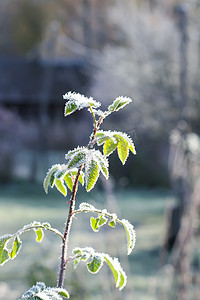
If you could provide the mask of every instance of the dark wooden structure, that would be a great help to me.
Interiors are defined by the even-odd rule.
[[[42,102],[45,101],[48,108],[53,111],[58,107],[63,106],[62,95],[70,90],[82,93],[87,93],[89,81],[89,66],[87,60],[41,60],[40,58],[28,59],[21,59],[17,58],[5,59],[0,58],[0,104],[8,108],[18,108],[19,113],[23,113],[24,110],[29,107],[36,113]]]

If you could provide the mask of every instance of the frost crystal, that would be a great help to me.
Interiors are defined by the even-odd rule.
[[[89,98],[79,93],[71,92],[71,91],[63,95],[63,99],[68,100],[67,104],[74,104],[76,105],[78,110],[79,110],[86,107],[92,106],[97,108],[98,107],[101,105],[100,102],[95,101],[92,97]]]

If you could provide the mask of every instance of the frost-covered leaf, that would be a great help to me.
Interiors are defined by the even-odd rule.
[[[44,283],[42,282],[38,282],[37,284],[33,286],[26,292],[25,292],[19,300],[60,300],[64,299],[61,297],[69,298],[69,294],[65,289],[61,288],[56,288],[46,287]]]
[[[118,142],[118,146],[117,149],[118,153],[118,157],[119,157],[123,165],[124,165],[127,159],[129,154],[129,150],[126,144],[122,142]]]
[[[103,258],[102,254],[95,254],[93,257],[91,262],[89,263],[87,263],[87,265],[88,271],[94,274],[95,274],[99,271],[103,264]]]
[[[103,215],[99,215],[98,220],[98,227],[100,227],[107,223],[108,218]]]
[[[100,170],[98,165],[96,161],[92,158],[88,158],[86,161],[85,167],[85,171],[86,189],[88,193],[94,186],[99,176],[99,174]]]
[[[86,107],[93,107],[98,108],[101,104],[92,98],[93,97],[88,98],[85,96],[78,93],[73,92],[69,92],[64,95],[63,96],[64,99],[69,101],[66,102],[64,115],[66,116],[71,114],[72,113],[77,110],[80,110]]]
[[[98,109],[99,110],[93,109],[93,113],[98,116],[101,117],[105,118],[105,114],[102,110]]]
[[[42,242],[42,241],[44,234],[42,229],[40,228],[36,229],[34,229],[34,230],[36,234],[36,241],[38,242]]]
[[[117,219],[117,215],[116,214],[112,214],[112,215],[108,224],[110,227],[115,227],[116,225]]]
[[[120,109],[121,109],[128,104],[132,102],[132,100],[130,98],[121,96],[119,97],[117,97],[112,104],[108,107],[108,111],[110,112],[117,111]]]
[[[65,185],[64,186],[64,181],[63,180],[55,179],[55,185],[58,191],[61,192],[65,197],[67,194],[67,189]]]
[[[90,219],[90,223],[91,227],[93,230],[93,231],[97,232],[99,229],[98,222],[98,218],[95,218],[91,217]]]
[[[6,246],[6,245],[8,241],[8,240],[12,238],[12,235],[5,235],[1,237],[0,238],[0,265],[3,265],[4,263],[10,259],[10,258],[7,247]]]
[[[100,227],[104,225],[109,219],[108,225],[111,227],[115,227],[117,222],[123,226],[126,232],[127,238],[127,254],[129,255],[132,251],[135,246],[136,238],[136,234],[133,226],[128,220],[122,219],[123,220],[118,219],[116,214],[114,213],[108,213],[106,209],[102,210],[97,209],[93,206],[87,203],[81,203],[79,207],[79,210],[75,211],[75,213],[84,212],[93,212],[98,213],[98,217],[95,218],[93,217],[90,218],[90,225],[93,230],[93,231],[98,232]]]
[[[64,180],[70,190],[71,191],[72,191],[73,185],[73,181],[72,177],[70,173],[68,173],[64,176]]]
[[[97,144],[100,145],[104,144],[103,151],[105,156],[109,156],[117,147],[118,153],[118,155],[122,163],[125,164],[129,154],[129,150],[134,154],[136,154],[135,148],[131,138],[126,134],[121,132],[113,131],[102,131],[102,130],[97,132],[96,136],[97,140]]]
[[[54,290],[61,296],[66,298],[70,298],[69,294],[65,289],[61,288],[51,288]]]
[[[113,139],[109,139],[107,140],[106,140],[104,144],[103,151],[105,156],[109,156],[116,148],[117,146],[117,142],[114,142]]]
[[[87,267],[88,271],[94,274],[96,274],[100,269],[103,265],[104,262],[106,262],[110,268],[113,274],[115,280],[116,288],[117,286],[120,290],[126,285],[127,279],[126,275],[121,266],[117,258],[112,258],[107,254],[94,252],[96,251],[92,248],[88,247],[84,248],[74,248],[73,253],[77,255],[76,260],[78,256],[78,260],[75,262],[74,267],[76,268],[79,262],[82,261],[86,261],[90,260],[91,261],[87,262]]]
[[[47,173],[47,174],[44,180],[43,185],[45,192],[48,193],[48,187],[49,185],[53,186],[54,180],[55,179],[54,175],[60,165],[56,164],[57,165],[53,165],[49,170]]]
[[[98,147],[99,146],[103,144],[108,140],[110,140],[114,143],[117,143],[116,139],[113,137],[113,133],[112,131],[108,131],[98,130],[95,136],[97,143]]]
[[[86,262],[89,258],[93,257],[95,252],[93,248],[89,247],[81,248],[77,247],[73,250],[73,254],[77,255],[76,256],[74,262],[74,268],[76,268],[80,262],[81,261],[82,261]]]
[[[106,215],[102,214],[98,214],[100,215],[96,218],[92,217],[90,219],[90,223],[91,227],[93,230],[93,231],[97,232],[99,231],[99,227],[103,226],[107,222],[108,218],[104,216]]]
[[[102,154],[99,150],[96,150],[93,155],[93,157],[97,163],[102,173],[105,177],[107,180],[109,176],[108,165],[108,159],[104,156]]]
[[[127,254],[129,255],[132,251],[135,246],[136,239],[136,235],[133,225],[127,220],[124,219],[119,222],[123,225],[123,226],[126,232],[127,236]]]
[[[85,163],[86,158],[86,154],[88,150],[87,149],[83,147],[84,148],[80,148],[79,151],[76,151],[75,154],[70,157],[68,164],[68,169],[77,167],[78,168],[81,164]],[[67,157],[67,160],[68,158],[67,154],[65,157]]]
[[[16,236],[13,243],[11,252],[9,254],[10,258],[13,259],[14,259],[20,250],[21,248],[22,243],[19,237],[20,236]]]
[[[67,102],[66,103],[64,111],[64,115],[66,116],[71,114],[77,110],[78,108],[77,104],[74,102],[69,102],[71,101]]]
[[[79,206],[79,210],[81,211],[88,212],[94,212],[96,210],[94,206],[86,202],[82,202]]]
[[[111,257],[107,254],[105,254],[104,257],[104,259],[109,266],[113,274],[115,281],[116,287],[120,289],[119,290],[123,289],[127,282],[127,277],[120,264],[117,258],[113,258]]]
[[[118,143],[122,142],[121,143],[127,144],[126,145],[130,150],[133,154],[136,154],[136,152],[134,144],[132,140],[126,133],[120,132],[115,132],[114,130],[113,135],[118,142]]]

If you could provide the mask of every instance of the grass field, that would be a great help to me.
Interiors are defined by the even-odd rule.
[[[78,220],[74,220],[69,252],[74,246],[92,246],[98,251],[108,252],[111,256],[118,256],[122,265],[128,276],[128,284],[121,293],[114,288],[114,281],[111,274],[105,265],[96,276],[89,274],[83,263],[75,271],[69,266],[66,278],[66,288],[71,294],[73,299],[84,299],[91,300],[95,294],[95,299],[102,299],[151,300],[156,299],[157,289],[164,283],[160,279],[160,249],[164,236],[164,220],[165,210],[169,203],[175,201],[168,192],[157,190],[126,190],[117,192],[111,197],[107,197],[103,191],[87,193],[80,191],[77,198],[78,202],[87,201],[99,208],[106,208],[111,212],[116,212],[121,217],[127,219],[134,225],[137,235],[136,247],[130,256],[126,257],[126,237],[123,229],[119,226],[115,229],[104,227],[97,233],[92,232],[89,226],[89,215],[78,215]],[[30,285],[34,284],[36,279],[40,281],[45,281],[47,285],[56,285],[58,258],[60,254],[60,239],[47,231],[41,244],[35,242],[34,232],[28,232],[21,236],[23,246],[20,253],[15,260],[9,262],[0,268],[0,300],[16,300]],[[45,221],[62,231],[66,216],[66,199],[62,197],[55,191],[51,191],[48,196],[43,191],[41,186],[19,183],[1,186],[0,203],[0,235],[16,232],[20,228],[34,220],[39,221]]]

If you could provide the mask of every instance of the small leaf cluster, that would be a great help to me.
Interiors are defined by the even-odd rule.
[[[46,287],[46,285],[42,282],[38,282],[37,284],[32,287],[26,292],[25,292],[19,300],[61,300],[64,298],[62,297],[69,298],[69,294],[65,289],[61,288],[56,288]]]
[[[79,209],[73,212],[76,213],[84,212],[86,213],[90,212],[91,213],[97,213],[98,215],[96,218],[92,217],[90,219],[90,225],[94,232],[98,232],[100,227],[108,223],[109,226],[114,228],[118,222],[120,224],[124,227],[127,237],[127,254],[129,255],[132,251],[135,246],[136,238],[136,234],[133,226],[128,220],[124,219],[119,219],[115,213],[110,213],[105,209],[101,210],[97,209],[92,205],[88,203],[84,202],[79,205]]]
[[[113,131],[107,131],[99,130],[96,134],[96,138],[98,146],[103,145],[103,152],[105,156],[109,156],[117,147],[118,155],[118,156],[122,163],[124,165],[129,155],[129,149],[133,154],[137,154],[133,143],[130,137],[126,134],[121,132]]]
[[[36,236],[36,240],[37,242],[41,242],[43,238],[44,232],[43,234],[43,229],[51,231],[63,238],[61,233],[56,229],[52,228],[49,223],[45,222],[46,223],[42,223],[34,221],[30,224],[26,225],[21,229],[16,232],[17,233],[5,235],[0,237],[0,265],[2,265],[6,262],[15,258],[19,252],[22,246],[22,242],[20,238],[21,234],[27,231],[32,230],[35,232]],[[11,246],[9,248],[9,242],[11,242]]]
[[[84,167],[84,173],[82,170],[78,180],[84,185],[84,176],[85,178],[85,187],[88,192],[94,187],[98,179],[100,172],[101,172],[107,180],[109,176],[108,165],[109,167],[108,157],[116,148],[117,150],[119,158],[124,165],[129,155],[129,149],[133,154],[137,154],[132,139],[127,134],[116,131],[107,131],[99,130],[99,127],[102,121],[110,114],[121,109],[132,101],[130,98],[124,97],[119,97],[110,105],[106,111],[96,110],[101,104],[92,98],[93,97],[88,98],[78,93],[67,92],[63,97],[67,101],[65,105],[65,117],[76,111],[87,107],[93,117],[95,130],[90,137],[90,141],[87,147],[78,147],[73,150],[68,152],[65,156],[67,163],[62,165],[54,165],[48,172],[44,180],[44,188],[47,194],[49,185],[52,189],[55,186],[59,192],[66,196],[67,196],[67,187],[72,191],[73,184],[80,167]],[[99,146],[103,145],[103,154],[98,150],[92,149],[95,143]],[[95,119],[97,115],[99,119]]]
[[[120,264],[117,258],[113,258],[107,254],[95,252],[94,248],[89,247],[83,248],[78,248],[78,247],[73,250],[73,254],[75,255],[74,264],[74,268],[76,268],[81,261],[86,262],[87,262],[87,268],[90,273],[95,274],[100,270],[104,263],[105,261],[110,268],[113,274],[115,281],[116,286],[120,291],[126,285],[127,281],[127,277]]]
[[[55,186],[59,192],[63,194],[65,196],[67,196],[67,186],[69,189],[71,193],[72,191],[74,182],[77,175],[78,169],[76,168],[69,168],[68,165],[64,164],[60,165],[61,164],[56,164],[51,167],[47,173],[47,174],[44,180],[43,184],[45,192],[48,193],[48,189],[49,185],[52,189]],[[79,181],[83,186],[84,184],[84,176],[83,172],[81,172],[79,177]]]

